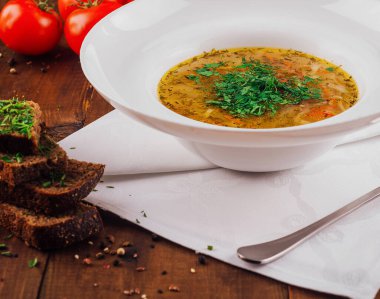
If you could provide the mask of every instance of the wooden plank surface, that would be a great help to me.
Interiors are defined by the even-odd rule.
[[[278,298],[304,299],[337,298],[338,297],[306,290],[288,285],[263,276],[239,269],[207,257],[205,266],[199,263],[199,257],[194,252],[163,239],[153,241],[151,233],[117,217],[107,212],[102,213],[105,224],[105,232],[98,238],[78,244],[67,249],[49,252],[41,252],[27,247],[14,237],[6,238],[9,234],[6,230],[0,230],[0,243],[6,243],[10,250],[19,256],[14,258],[0,256],[0,298],[15,299],[24,298],[125,298],[127,290],[139,288],[140,296],[134,295],[138,299],[144,293],[149,298]],[[64,41],[52,53],[39,57],[26,57],[12,53],[0,42],[0,51],[3,55],[0,59],[0,98],[8,98],[18,96],[33,100],[39,103],[44,113],[44,120],[54,138],[58,140],[77,130],[113,109],[92,88],[81,71],[78,57],[68,49]],[[125,240],[134,244],[127,248],[128,253],[137,252],[138,257],[120,258],[110,255],[103,259],[96,259],[95,255],[102,251],[99,246],[105,244],[116,250]],[[16,61],[17,74],[10,74],[8,62],[13,57]],[[37,257],[40,264],[35,268],[29,269],[28,261]],[[168,288],[172,284],[179,287],[181,292],[169,292]],[[84,265],[82,260],[87,257],[91,258],[92,265]],[[116,239],[113,244],[108,242],[106,236]],[[137,272],[136,267],[146,267],[145,271]],[[4,4],[6,0],[0,0],[0,9]],[[114,266],[115,260],[120,261],[120,265]],[[41,72],[42,67],[47,68],[47,72]],[[190,268],[195,269],[195,273],[191,273]]]

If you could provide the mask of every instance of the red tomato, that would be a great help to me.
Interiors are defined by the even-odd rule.
[[[0,38],[8,48],[20,53],[28,55],[37,55],[42,54],[51,50],[56,46],[60,39],[62,31],[62,23],[58,14],[51,8],[47,7],[46,2],[37,3],[32,0],[10,0],[3,8],[0,13]]]
[[[64,32],[67,42],[73,51],[79,54],[80,48],[85,37],[92,27],[100,20],[111,12],[122,6],[121,4],[114,2],[103,2],[97,6],[93,6],[89,8],[84,8],[75,10],[69,14],[66,20],[64,28]]]
[[[85,8],[89,5],[89,3],[88,5],[89,0],[82,0],[84,1],[76,0],[58,0],[58,8],[61,16],[63,20],[67,20],[66,19],[70,13],[78,9]],[[92,6],[97,6],[101,4],[101,3],[110,2],[118,3],[123,5],[131,2],[134,0],[104,0],[100,2],[92,1]]]

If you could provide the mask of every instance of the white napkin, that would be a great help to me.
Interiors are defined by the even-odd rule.
[[[306,166],[292,170],[273,173],[244,173],[221,169],[190,171],[183,170],[206,169],[214,166],[185,149],[174,138],[137,124],[114,110],[92,124],[63,140],[61,144],[68,152],[70,156],[79,159],[107,163],[107,174],[125,174],[105,177],[88,200],[97,205],[179,244],[207,254],[228,263],[295,285],[315,290],[358,298],[373,298],[380,286],[380,214],[376,210],[380,208],[380,200],[371,203],[322,232],[279,260],[265,266],[257,266],[238,260],[236,250],[239,246],[263,242],[286,235],[319,219],[379,185],[380,181],[380,137],[341,146]],[[368,132],[364,131],[352,137],[351,141],[366,136]],[[215,249],[208,252],[207,245],[212,245]],[[153,172],[147,175],[135,173]],[[152,173],[175,171],[171,173]]]
[[[60,142],[61,146],[66,149],[71,157],[80,160],[84,160],[102,163],[106,165],[105,175],[133,174],[146,173],[167,172],[213,168],[215,166],[201,157],[184,148],[178,140],[169,135],[156,130],[151,129],[128,118],[118,111],[114,110],[106,115],[65,139]]]

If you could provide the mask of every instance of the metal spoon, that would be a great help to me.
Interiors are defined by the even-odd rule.
[[[244,260],[259,264],[265,264],[273,261],[279,258],[300,244],[326,227],[348,214],[374,199],[380,195],[380,187],[378,187],[359,198],[316,222],[287,236],[264,243],[242,247],[237,250],[238,257]]]

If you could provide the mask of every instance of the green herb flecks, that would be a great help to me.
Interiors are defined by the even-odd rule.
[[[5,155],[1,157],[1,160],[7,163],[15,163],[13,162],[21,163],[23,160],[23,155],[20,153],[18,153],[13,156],[9,156]]]
[[[41,185],[43,188],[56,187],[65,187],[66,185],[66,181],[65,183],[66,178],[66,174],[58,173],[53,173],[50,173],[50,180],[45,181],[41,183]]]
[[[211,251],[215,248],[211,245],[208,245],[207,248],[207,250]]]
[[[205,64],[203,67],[196,70],[196,73],[203,76],[209,77],[214,75],[218,75],[220,74],[216,71],[216,67],[217,68],[224,65],[223,61],[218,63],[215,63]]]
[[[3,251],[5,252],[0,252],[0,255],[3,256],[9,257],[13,257],[13,255],[11,251]]]
[[[219,73],[216,68],[224,64],[220,63],[206,65],[195,72],[206,77],[215,76],[212,88],[212,91],[215,95],[215,99],[209,100],[205,103],[224,109],[232,115],[237,117],[260,116],[270,111],[274,115],[282,106],[300,104],[302,101],[312,99],[321,99],[321,89],[317,87],[320,80],[306,76],[301,79],[295,76],[291,77],[286,80],[280,80],[276,75],[276,68],[270,65],[265,64],[257,60],[248,60],[243,59],[241,64],[235,67],[234,71],[224,74]],[[205,72],[207,71],[212,72],[212,74]]]
[[[331,72],[335,71],[334,70],[334,68],[333,67],[329,67],[325,69],[328,71]]]
[[[37,257],[33,259],[28,261],[28,267],[31,268],[35,268],[38,264],[38,259]]]
[[[31,138],[31,132],[34,122],[34,116],[32,107],[25,101],[20,101],[16,98],[8,100],[0,100],[0,133],[5,135],[15,133],[17,133]]]

